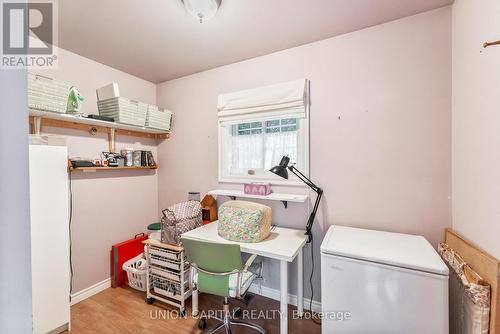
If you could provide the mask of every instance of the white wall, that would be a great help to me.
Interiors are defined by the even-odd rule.
[[[158,185],[157,174],[153,171],[103,171],[96,173],[72,173],[73,192],[72,255],[74,268],[73,293],[79,291],[110,277],[110,258],[109,253],[112,244],[132,238],[136,234],[145,231],[148,224],[157,221],[158,209]],[[122,96],[149,103],[156,104],[156,86],[152,83],[59,48],[58,68],[54,70],[37,70],[38,73],[69,82],[78,88],[85,98],[83,112],[98,114],[95,89],[117,81]],[[100,152],[109,150],[106,132],[92,137],[89,132],[55,128],[44,128],[43,133],[57,134],[66,136],[70,157],[99,158]],[[156,158],[157,141],[148,139],[116,135],[116,150],[127,147],[151,150]]]
[[[216,106],[218,94],[301,78],[311,79],[311,127],[310,174],[313,181],[324,189],[325,195],[314,230],[316,262],[315,299],[319,299],[319,244],[329,225],[337,224],[424,235],[434,245],[441,241],[444,228],[451,225],[450,181],[451,169],[451,21],[450,6],[352,33],[222,67],[159,84],[157,91],[157,103],[175,111],[173,137],[159,146],[159,160],[162,168],[159,172],[159,209],[185,199],[188,191],[197,190],[203,192],[226,185],[219,185],[217,179],[217,115]],[[275,224],[301,228],[307,220],[308,205],[290,204],[286,211],[279,202],[273,206]],[[265,285],[277,289],[279,274],[275,265],[268,262]],[[309,249],[304,272],[310,273]],[[287,190],[305,192],[304,188]],[[293,273],[291,283],[296,279]]]
[[[30,218],[28,151],[28,139],[26,70],[0,70],[0,155],[3,159],[0,165],[0,256],[2,260],[0,279],[0,333],[24,334],[32,331],[31,267]]]
[[[456,0],[452,10],[453,30],[453,97],[452,130],[453,215],[453,228],[497,258],[500,258],[500,148],[500,46],[493,46],[483,50],[482,44],[486,41],[500,40],[500,2],[496,0]]]

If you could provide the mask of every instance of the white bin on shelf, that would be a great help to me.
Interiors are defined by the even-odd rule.
[[[69,83],[55,79],[30,72],[29,71],[27,76],[28,100],[28,107],[31,109],[61,113],[65,113],[67,109],[68,97],[71,86]]]
[[[147,110],[148,109],[147,104],[122,97],[116,97],[110,99],[98,101],[98,109],[100,115],[114,118],[114,121],[120,123],[138,126],[145,126]]]
[[[148,110],[146,120],[146,127],[155,129],[168,131],[171,127],[172,112],[166,109],[160,108],[154,105],[148,105]]]
[[[99,101],[119,97],[120,95],[119,91],[119,87],[117,83],[111,83],[96,90],[97,96]]]

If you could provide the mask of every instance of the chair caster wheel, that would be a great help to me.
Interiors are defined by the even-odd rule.
[[[204,330],[206,328],[207,324],[206,325],[206,320],[205,318],[201,318],[198,322],[198,327],[200,330]]]
[[[241,317],[242,313],[242,309],[238,307],[234,309],[233,310],[233,318],[236,318]]]
[[[153,304],[155,301],[155,299],[151,297],[149,298],[147,298],[146,301],[148,304]]]

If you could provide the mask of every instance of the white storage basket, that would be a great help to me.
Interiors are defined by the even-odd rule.
[[[185,292],[183,297],[182,292],[182,288],[180,283],[174,282],[166,278],[152,274],[152,281],[153,291],[158,294],[174,299],[179,300],[185,299],[189,294],[189,281],[184,282],[184,290]]]
[[[147,110],[147,104],[122,97],[117,97],[109,99],[98,101],[98,109],[100,115],[114,118],[114,121],[120,123],[138,126],[145,126]]]
[[[171,127],[172,112],[166,109],[160,108],[157,106],[152,105],[148,105],[148,110],[146,120],[146,127],[155,129],[168,131]]]
[[[32,109],[46,111],[61,113],[65,113],[67,109],[68,97],[71,86],[70,84],[59,80],[29,72],[28,73],[28,86],[28,107]]]
[[[142,252],[141,254],[125,262],[122,267],[127,273],[128,281],[129,286],[140,291],[147,291],[147,262]]]

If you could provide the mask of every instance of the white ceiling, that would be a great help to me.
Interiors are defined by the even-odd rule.
[[[215,18],[201,24],[188,14],[179,0],[59,0],[59,45],[68,50],[156,83],[247,59],[368,27],[450,4],[454,0],[222,0],[221,8]]]

